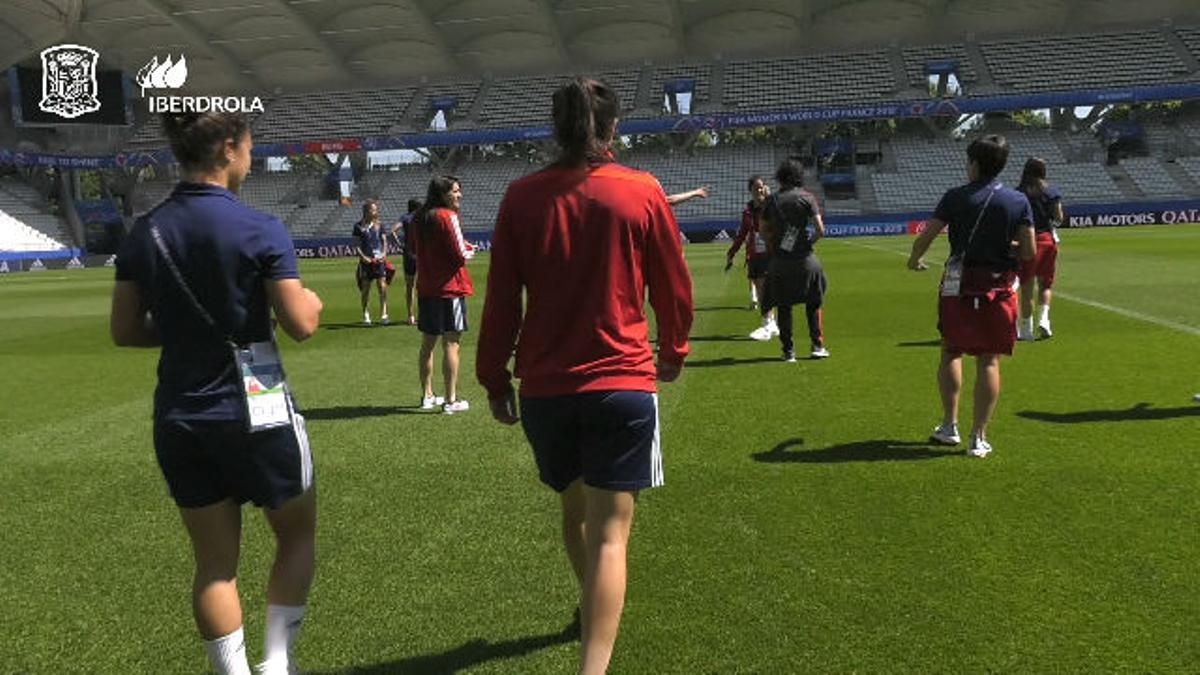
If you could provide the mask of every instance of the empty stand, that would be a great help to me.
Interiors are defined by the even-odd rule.
[[[480,124],[485,127],[522,126],[543,126],[551,123],[551,97],[554,91],[572,76],[565,74],[560,75],[502,78],[492,82],[480,114]],[[632,110],[636,104],[635,100],[640,76],[640,70],[633,68],[621,70],[591,71],[583,72],[603,81],[615,90],[620,99],[623,111]]]
[[[1185,197],[1185,192],[1171,176],[1157,157],[1146,157],[1144,158],[1129,158],[1122,160],[1121,164],[1139,189],[1149,198],[1155,199]]]
[[[63,244],[73,241],[69,230],[64,220],[49,211],[41,195],[26,183],[14,178],[0,179],[0,212],[44,236],[48,240],[58,243],[54,248],[62,248]]]
[[[398,122],[410,103],[415,91],[414,86],[333,92],[317,92],[282,96],[274,101],[254,127],[254,135],[257,142],[274,142],[352,138],[383,135]]]
[[[886,51],[839,53],[782,59],[730,61],[726,73],[724,103],[726,108],[737,110],[778,110],[793,107],[810,107],[887,101],[896,92],[898,83],[893,78]]]
[[[1102,89],[1123,86],[1135,86],[1174,80],[1187,73],[1188,69],[1166,42],[1161,32],[1153,30],[1079,35],[1057,35],[1050,39],[1043,37],[980,43],[983,54],[997,84],[1021,92],[1085,89]]]

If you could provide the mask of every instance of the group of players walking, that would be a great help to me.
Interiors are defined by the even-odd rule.
[[[559,495],[563,548],[579,586],[580,673],[603,674],[611,657],[625,598],[627,548],[638,492],[664,483],[656,381],[672,382],[682,373],[693,315],[692,289],[670,200],[652,175],[618,165],[610,151],[620,106],[614,91],[597,80],[576,77],[551,99],[560,160],[508,186],[496,223],[475,369],[495,421],[522,425],[542,481]],[[263,674],[295,672],[294,647],[314,572],[316,504],[313,469],[303,417],[290,396],[276,350],[271,315],[291,338],[303,341],[316,331],[323,303],[300,280],[294,249],[284,224],[241,203],[235,193],[249,171],[251,138],[244,119],[229,113],[181,113],[165,115],[164,126],[185,178],[165,202],[137,222],[118,256],[112,315],[112,338],[119,346],[162,347],[154,410],[154,444],[159,464],[191,540],[195,559],[192,608],[211,663],[218,673],[249,673],[236,580],[243,502],[262,507],[278,539],[268,589]],[[1041,331],[1050,336],[1048,308],[1054,273],[1053,226],[1062,209],[1041,168],[1031,160],[1018,192],[998,184],[1009,151],[1002,137],[975,140],[968,149],[968,184],[947,192],[912,251],[909,268],[928,269],[922,258],[937,234],[948,228],[951,252],[940,286],[938,317],[943,343],[938,375],[944,415],[932,438],[958,444],[957,416],[963,354],[977,357],[975,414],[968,454],[984,457],[991,449],[985,432],[999,392],[999,355],[1011,354],[1018,335],[1016,277],[1037,278],[1042,288]],[[826,278],[812,247],[825,233],[817,200],[802,188],[802,166],[787,160],[775,172],[780,191],[772,196],[759,176],[749,180],[751,198],[727,262],[746,244],[748,271],[759,301],[767,340],[777,332],[785,360],[794,361],[792,307],[805,304],[812,358],[829,357],[821,327]],[[458,349],[473,286],[465,263],[472,255],[457,218],[462,189],[452,175],[433,178],[423,203],[411,202],[404,230],[406,280],[416,279],[417,313],[408,301],[408,319],[423,332],[420,362],[423,407],[459,413],[469,406],[457,396]],[[381,289],[381,321],[387,322],[386,287],[393,274],[376,204],[368,204],[357,230],[364,323],[371,282]],[[443,341],[444,402],[432,390],[432,354],[438,340]],[[649,343],[645,297],[657,317],[657,351]],[[1032,334],[1032,302],[1026,302],[1021,335]]]

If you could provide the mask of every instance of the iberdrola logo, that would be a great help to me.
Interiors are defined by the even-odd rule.
[[[152,95],[147,97],[147,90],[176,90],[182,88],[187,80],[189,73],[186,57],[181,53],[175,61],[169,53],[161,62],[156,55],[137,72],[135,81],[141,88],[141,96],[147,100],[150,113],[211,112],[219,112],[264,113],[264,105],[261,97],[229,96],[171,96]]]
[[[153,57],[151,61],[142,67],[137,73],[135,81],[141,88],[143,98],[147,89],[179,89],[186,83],[188,73],[186,57],[181,54],[178,61],[173,63],[169,53],[163,62],[159,63],[157,56]]]

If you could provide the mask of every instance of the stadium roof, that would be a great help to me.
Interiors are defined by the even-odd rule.
[[[717,55],[782,54],[816,50],[833,51],[871,45],[961,41],[964,35],[1042,34],[1174,20],[1181,23],[1200,21],[1196,0],[944,0],[5,0],[0,5],[0,63],[6,66],[34,58],[42,48],[63,42],[77,42],[99,49],[103,64],[133,73],[156,56],[187,54],[190,87],[201,91],[265,93],[360,87],[372,83],[471,77],[492,73],[565,71],[574,67],[709,59]]]

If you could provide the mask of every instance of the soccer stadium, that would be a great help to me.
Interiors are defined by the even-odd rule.
[[[626,297],[646,305],[640,345],[657,342],[660,380],[653,406],[653,489],[608,488],[637,498],[608,673],[1041,672],[1196,672],[1200,659],[1200,494],[1200,130],[1200,4],[1189,0],[4,0],[0,15],[0,429],[0,673],[173,673],[262,671],[336,674],[605,672],[585,665],[601,625],[594,557],[573,575],[567,504],[548,488],[523,389],[524,427],[500,424],[495,388],[475,377],[493,307],[484,300],[512,275],[500,257],[522,223],[505,193],[561,159],[552,100],[583,75],[616,94],[615,162],[652,175],[651,203],[670,203],[671,244],[653,250],[683,260],[691,279],[689,352],[677,377],[662,375],[679,318],[661,314],[666,274],[648,257]],[[278,343],[294,402],[285,406],[303,456],[303,494],[316,497],[315,574],[297,601],[279,583],[285,518],[229,499],[234,570],[218,578],[239,608],[237,634],[209,623],[198,523],[171,481],[156,411],[168,357],[117,335],[136,235],[199,175],[177,152],[178,119],[238,112],[254,144],[222,218],[248,207],[285,234],[282,273],[261,283],[283,333],[297,334],[278,290],[296,274],[321,300],[319,327]],[[1058,261],[1052,302],[1040,275],[1038,307],[1015,314],[1022,288],[1002,287],[1020,338],[997,363],[992,398],[979,398],[987,370],[966,355],[954,386],[958,428],[946,426],[947,353],[955,352],[944,308],[960,240],[969,250],[997,192],[1033,183],[1061,194],[1062,215],[1048,217]],[[383,310],[360,222],[373,203],[388,230],[445,175],[462,191],[451,220],[474,291],[452,316],[457,392],[441,390],[451,346],[405,320],[406,282],[397,274]],[[764,222],[783,217],[783,194],[803,194],[823,274],[811,355],[797,316],[799,360],[767,330],[767,302],[747,279],[749,242],[740,250],[753,175],[770,190]],[[986,200],[957,220],[949,191],[979,178],[981,146],[1003,136],[1009,153]],[[1034,260],[1033,221],[1000,242],[1003,256]],[[563,333],[595,324],[582,291],[576,308],[560,307]],[[773,242],[765,289],[773,287],[791,245]],[[966,433],[979,409],[995,404],[985,442]],[[132,300],[139,326],[168,310]],[[242,166],[235,133],[217,165]],[[802,168],[802,185],[777,183],[779,167]],[[1044,182],[1027,180],[1028,159],[1044,160]],[[607,491],[583,474],[587,499]],[[595,270],[593,287],[624,283]],[[542,296],[527,288],[528,322]],[[177,276],[157,227],[149,230]],[[578,521],[588,548],[598,535]]]

